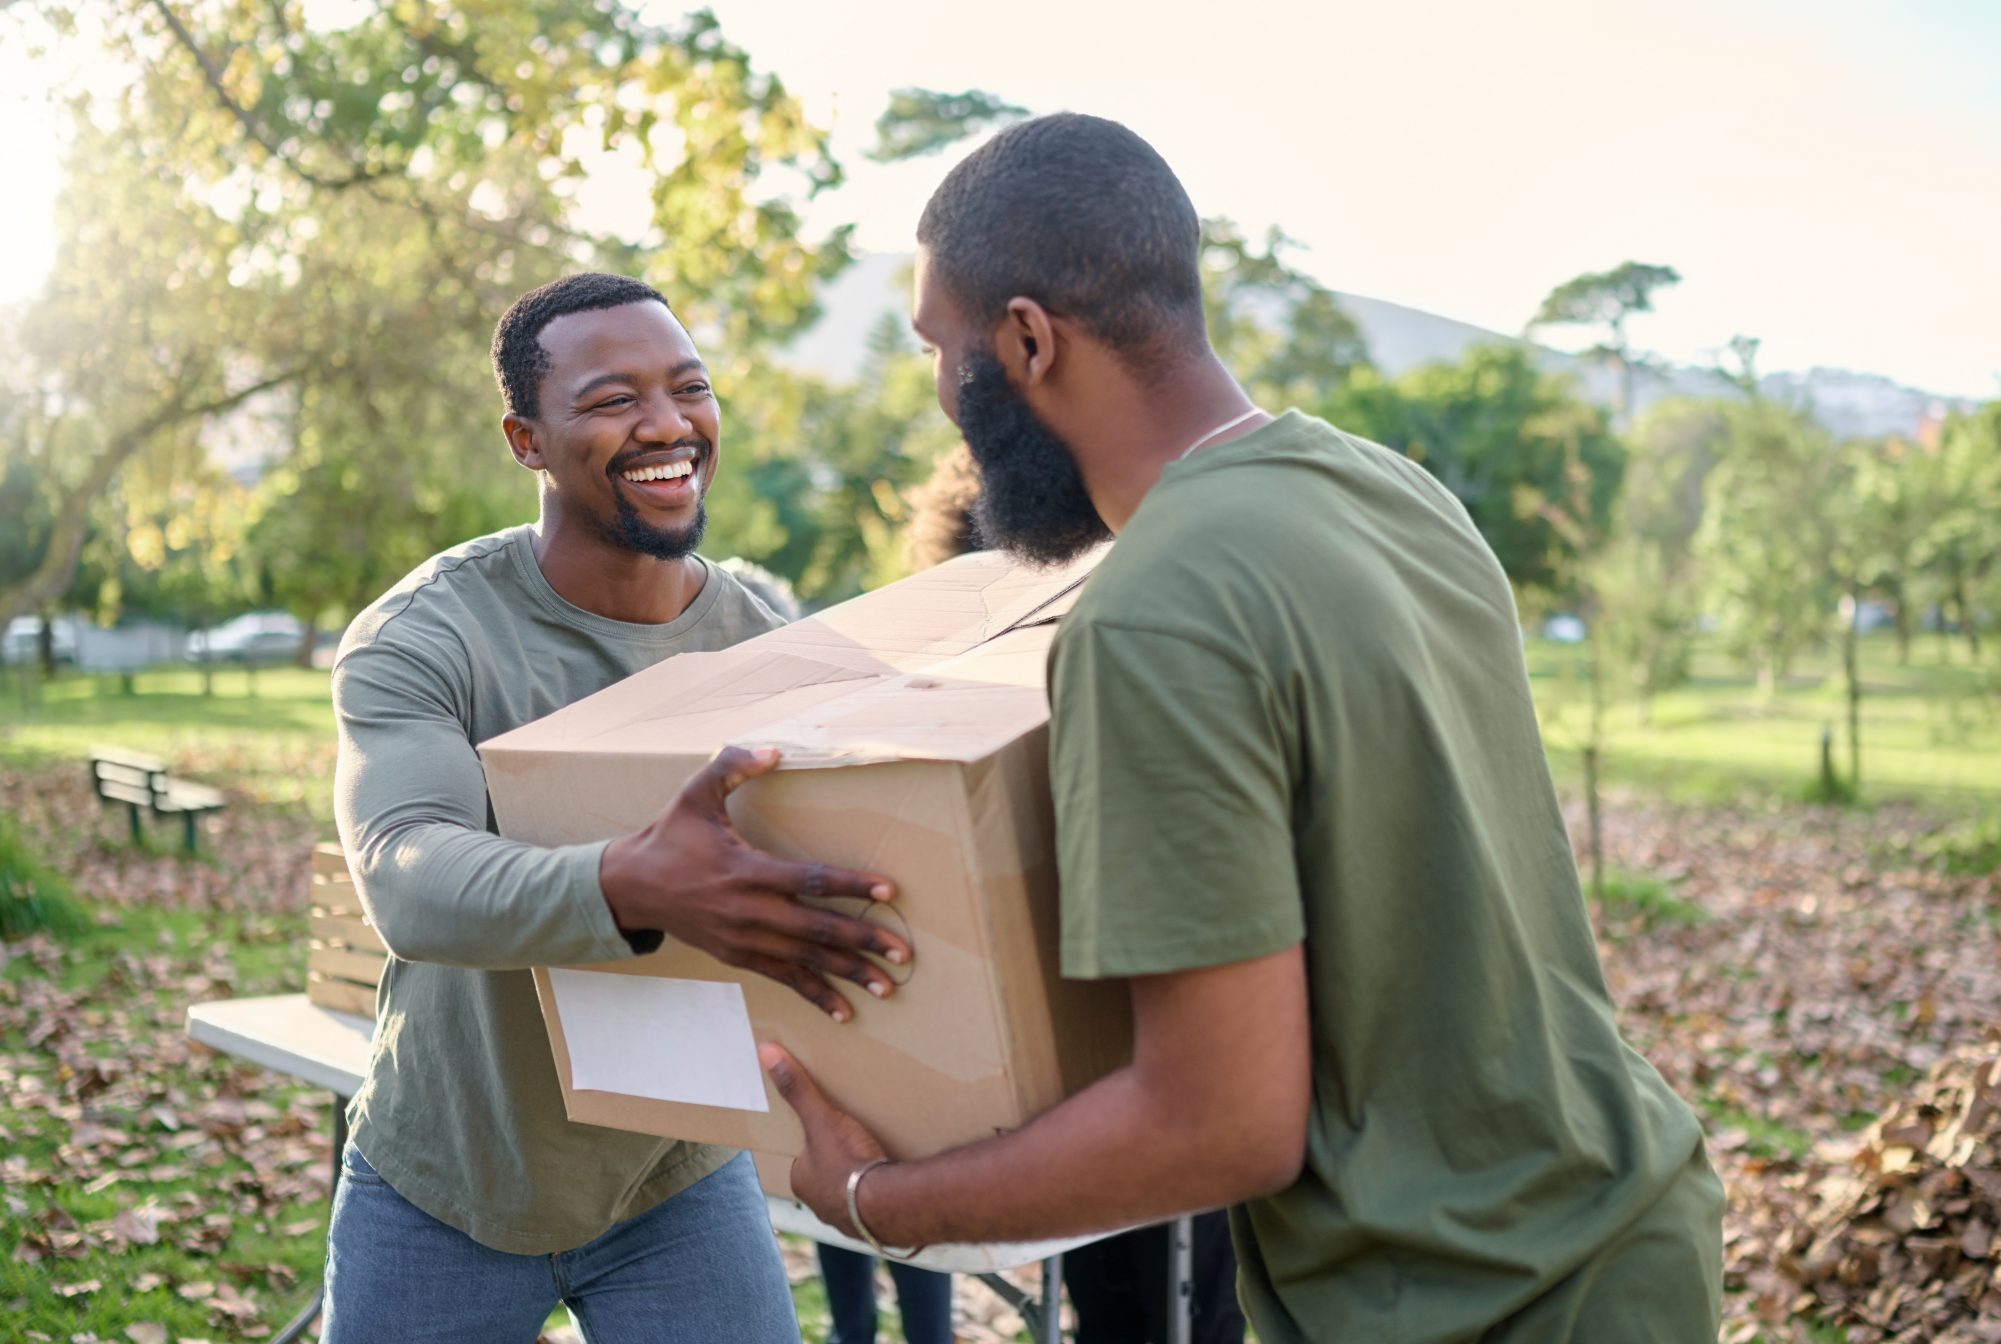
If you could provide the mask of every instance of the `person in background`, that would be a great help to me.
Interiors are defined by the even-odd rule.
[[[815,1244],[828,1301],[831,1326],[825,1344],[876,1344],[878,1318],[875,1275],[876,1256],[822,1243]],[[952,1344],[952,1275],[886,1260],[896,1297],[905,1344]]]

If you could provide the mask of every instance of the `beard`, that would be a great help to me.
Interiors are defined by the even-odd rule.
[[[957,406],[957,423],[981,477],[981,488],[973,519],[982,540],[1032,564],[1048,565],[1066,562],[1112,536],[1089,497],[1074,455],[1066,443],[1037,416],[1024,397],[1012,386],[1002,365],[990,355],[972,355],[960,367]]]
[[[613,545],[660,560],[677,561],[694,554],[704,538],[707,522],[705,498],[699,501],[694,519],[682,527],[664,527],[648,523],[633,504],[615,486],[613,494],[615,517],[608,522],[598,518],[598,529],[602,537]],[[703,442],[701,456],[694,464],[697,474],[710,449]]]

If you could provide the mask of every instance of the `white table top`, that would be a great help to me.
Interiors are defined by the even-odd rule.
[[[210,1001],[189,1006],[188,1035],[197,1042],[349,1098],[358,1090],[367,1067],[373,1024],[370,1020],[323,1008],[302,994]],[[951,1272],[984,1273],[1038,1262],[1100,1238],[1089,1236],[1035,1242],[930,1247],[908,1262],[918,1267]],[[822,1222],[798,1201],[766,1195],[773,1227],[820,1242],[860,1250],[868,1248]]]

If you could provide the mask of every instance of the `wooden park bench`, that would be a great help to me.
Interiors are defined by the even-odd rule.
[[[387,949],[363,910],[343,851],[338,844],[320,844],[314,850],[309,903],[308,1000],[316,1005],[364,1017],[374,1017],[377,988],[386,967]]]
[[[179,817],[184,829],[184,846],[189,855],[198,851],[198,820],[202,815],[223,809],[227,799],[218,789],[169,776],[161,759],[115,748],[99,747],[92,749],[90,760],[94,790],[103,802],[121,804],[128,808],[132,839],[136,843],[143,843],[142,811],[158,817]]]

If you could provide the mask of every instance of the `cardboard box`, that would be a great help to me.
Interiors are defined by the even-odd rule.
[[[753,1149],[769,1190],[786,1194],[786,1160],[804,1149],[799,1123],[756,1066],[755,1043],[774,1039],[796,1053],[834,1100],[868,1122],[894,1157],[915,1158],[1016,1127],[1127,1059],[1132,1033],[1125,987],[1060,978],[1052,816],[1047,781],[1045,664],[1055,625],[1099,557],[1039,571],[984,553],[962,558],[725,651],[681,655],[479,748],[502,834],[546,846],[632,833],[653,818],[724,744],[780,747],[782,768],[733,795],[731,813],[748,840],[775,853],[882,872],[897,882],[898,899],[869,913],[904,931],[916,954],[886,1002],[842,981],[857,1015],[839,1025],[787,988],[679,945],[629,961],[535,972],[569,1116],[580,1122]]]

